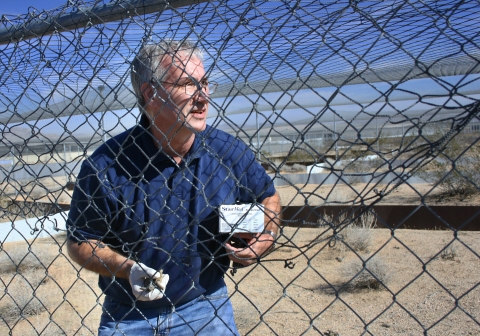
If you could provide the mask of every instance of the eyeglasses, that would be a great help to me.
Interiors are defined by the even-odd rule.
[[[203,82],[191,81],[189,81],[181,84],[177,83],[163,81],[159,82],[162,83],[169,84],[184,90],[185,94],[191,96],[195,95],[198,92],[204,90],[209,94],[214,94],[218,86],[218,83],[214,82],[210,82],[206,80],[201,81]]]

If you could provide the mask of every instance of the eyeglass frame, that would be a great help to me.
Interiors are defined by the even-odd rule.
[[[218,86],[218,82],[211,82],[207,81],[207,84],[199,82],[194,79],[188,78],[192,80],[191,82],[187,82],[183,84],[174,83],[172,82],[162,81],[158,81],[154,78],[152,78],[151,82],[155,84],[162,83],[168,84],[172,85],[176,87],[184,87],[185,94],[190,96],[194,96],[197,92],[203,91],[206,87],[208,90],[208,94],[213,94],[216,90]],[[196,90],[192,93],[187,93],[187,87],[192,85],[196,85]],[[213,85],[213,89],[211,89],[212,84]]]

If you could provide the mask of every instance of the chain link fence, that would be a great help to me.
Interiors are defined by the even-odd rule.
[[[480,99],[480,6],[478,1],[157,1],[93,1],[69,0],[64,7],[41,12],[32,8],[24,16],[2,16],[0,27],[0,122],[2,133],[0,148],[0,243],[0,333],[14,335],[96,335],[103,299],[96,276],[70,260],[65,249],[65,225],[72,192],[82,161],[106,140],[132,127],[140,119],[129,77],[131,62],[143,43],[168,38],[194,40],[205,50],[205,68],[211,80],[220,83],[212,97],[208,123],[245,141],[273,179],[282,199],[282,234],[274,251],[253,266],[230,270],[226,276],[240,334],[311,335],[415,335],[480,334],[480,242],[478,221],[480,197]]]

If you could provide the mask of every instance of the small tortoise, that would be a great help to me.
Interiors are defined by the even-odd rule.
[[[145,278],[144,282],[143,287],[139,287],[142,291],[145,290],[149,292],[153,291],[156,287],[157,288],[162,292],[164,292],[166,286],[162,285],[162,281],[164,277],[163,272],[163,270],[159,270],[160,276],[156,279],[154,279],[150,277],[149,278]]]

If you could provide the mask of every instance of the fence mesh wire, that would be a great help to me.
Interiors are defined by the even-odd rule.
[[[205,51],[205,68],[210,78],[220,85],[211,97],[210,124],[245,141],[273,179],[282,199],[283,229],[275,250],[254,266],[231,270],[226,276],[239,330],[243,334],[296,334],[353,335],[425,334],[434,335],[480,333],[479,289],[480,247],[478,232],[480,165],[480,77],[479,1],[153,1],[69,1],[62,7],[48,11],[29,10],[24,16],[2,16],[0,28],[0,119],[2,134],[0,146],[1,214],[0,333],[20,335],[96,335],[103,297],[95,276],[70,260],[64,247],[66,211],[82,160],[108,139],[133,126],[140,119],[129,77],[130,64],[143,43],[167,38],[196,40]]]

